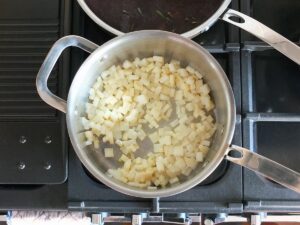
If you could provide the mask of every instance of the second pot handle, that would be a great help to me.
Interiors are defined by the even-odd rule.
[[[250,150],[238,146],[232,145],[228,150],[226,157],[226,159],[236,164],[240,165],[258,173],[265,177],[266,177],[288,188],[300,193],[300,175],[299,173],[288,168],[276,162],[265,157],[250,151]],[[232,151],[239,151],[240,156],[235,157],[228,155]]]
[[[36,85],[39,96],[48,104],[53,107],[65,113],[67,109],[66,101],[55,95],[48,89],[47,83],[49,76],[62,52],[68,47],[72,46],[80,48],[85,51],[90,53],[99,47],[99,46],[88,40],[78,36],[72,35],[64,37],[55,42],[55,43],[50,50],[45,59],[37,75],[36,81]]]
[[[239,27],[244,30],[252,34],[260,39],[264,41],[283,54],[295,62],[300,65],[300,47],[295,44],[284,37],[263,24],[256,20],[244,14],[234,10],[230,9],[219,18],[234,25]],[[240,19],[240,22],[234,21],[233,18]]]

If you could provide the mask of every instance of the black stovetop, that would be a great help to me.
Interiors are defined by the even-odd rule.
[[[52,109],[41,101],[35,90],[35,76],[47,52],[55,40],[70,33],[83,36],[100,45],[113,37],[99,27],[83,13],[76,1],[66,0],[28,0],[24,7],[21,0],[14,0],[1,3],[0,12],[0,121],[1,125],[0,142],[1,155],[0,160],[0,209],[62,209],[113,212],[137,212],[152,211],[155,201],[148,199],[140,199],[121,194],[96,181],[85,169],[77,157],[68,140],[64,115]],[[298,66],[260,41],[230,25],[219,20],[209,31],[193,39],[208,49],[219,62],[228,76],[233,89],[237,105],[237,121],[233,144],[242,145],[292,168],[300,173],[299,154],[300,116],[300,71]],[[300,211],[300,195],[269,181],[253,172],[224,161],[209,178],[194,188],[176,196],[160,199],[160,212],[195,212],[218,213],[222,212],[235,213],[263,211]],[[299,21],[300,2],[296,0],[279,1],[263,0],[253,0],[243,1],[233,0],[231,7],[252,16],[296,42],[300,41],[300,29],[295,21]],[[88,55],[76,49],[66,53],[56,67],[49,82],[50,89],[62,97],[66,97],[68,87],[78,68]]]

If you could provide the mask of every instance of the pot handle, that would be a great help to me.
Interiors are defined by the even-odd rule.
[[[48,89],[47,82],[51,72],[62,52],[68,47],[72,46],[80,48],[85,51],[90,53],[99,47],[99,46],[88,40],[78,36],[73,35],[69,35],[62,38],[55,42],[55,43],[50,50],[45,59],[37,75],[36,81],[36,85],[39,96],[48,104],[53,107],[65,113],[66,113],[67,107],[66,101],[55,95]]]
[[[260,39],[264,41],[283,54],[295,62],[300,65],[300,47],[295,44],[276,32],[264,25],[258,21],[244,14],[234,10],[229,9],[219,18],[234,25],[252,34]],[[240,22],[234,21],[233,18],[240,19]]]
[[[260,174],[288,188],[300,193],[300,175],[299,173],[288,168],[280,164],[265,157],[250,151],[251,150],[237,146],[233,145],[229,147],[225,158],[230,161],[236,164],[240,165]],[[234,153],[235,151],[239,152],[239,156],[235,157],[228,154],[233,151]]]

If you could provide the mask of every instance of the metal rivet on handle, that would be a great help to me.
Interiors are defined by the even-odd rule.
[[[26,166],[24,162],[19,162],[18,165],[17,165],[19,170],[21,170],[25,169]]]
[[[50,144],[52,141],[52,137],[50,136],[46,136],[44,141],[45,141],[46,144]]]
[[[24,136],[20,136],[19,141],[21,144],[25,144],[27,141],[26,137]]]

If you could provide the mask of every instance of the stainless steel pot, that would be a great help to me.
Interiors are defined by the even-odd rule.
[[[183,36],[188,38],[192,38],[203,32],[207,31],[218,19],[225,21],[242,29],[248,32],[267,43],[280,52],[295,62],[300,65],[300,47],[295,44],[284,37],[263,24],[256,20],[242,13],[232,9],[227,9],[231,2],[231,0],[223,0],[216,11],[205,21],[197,26],[193,29],[181,34]],[[100,26],[113,34],[118,35],[123,35],[124,33],[116,29],[109,24],[106,23],[93,12],[86,3],[85,0],[77,0],[79,4],[89,17]],[[207,2],[209,2],[205,4],[214,4],[207,0],[203,0],[203,4]]]
[[[210,175],[224,158],[230,161],[255,171],[295,191],[300,192],[300,174],[262,156],[256,154],[244,148],[230,145],[234,133],[235,123],[235,104],[232,90],[226,75],[214,57],[203,48],[194,42],[177,34],[161,31],[138,31],[115,38],[100,47],[84,38],[76,36],[67,36],[57,41],[51,49],[39,71],[36,82],[38,93],[46,103],[59,110],[66,113],[68,131],[73,146],[78,156],[84,165],[94,177],[108,186],[118,191],[132,196],[152,198],[174,195],[191,188],[201,182]],[[88,100],[89,90],[102,71],[113,65],[128,59],[148,57],[154,55],[161,55],[168,59],[174,58],[192,66],[203,74],[205,80],[211,88],[216,107],[215,114],[217,125],[217,130],[211,148],[203,165],[199,166],[186,180],[176,186],[155,190],[148,190],[131,187],[106,175],[106,171],[116,165],[103,157],[83,145],[85,140],[80,118],[85,114],[85,104]],[[67,102],[51,93],[47,86],[47,81],[51,71],[63,50],[70,46],[75,46],[91,53],[79,69],[72,83],[68,96]],[[239,157],[233,157],[230,151],[239,151]]]

